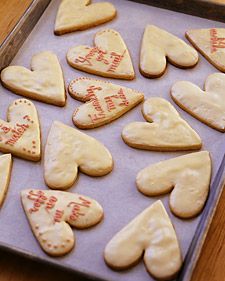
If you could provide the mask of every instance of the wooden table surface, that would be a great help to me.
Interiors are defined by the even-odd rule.
[[[225,280],[225,210],[225,190],[224,190],[221,197],[215,216],[206,238],[200,258],[193,274],[192,281],[221,281]],[[64,272],[54,268],[36,263],[12,254],[0,251],[0,281],[60,281],[62,280],[71,281],[79,280],[68,272]],[[0,0],[0,45],[7,35],[13,28],[20,17],[32,1],[33,0]],[[216,0],[222,2],[225,0]]]

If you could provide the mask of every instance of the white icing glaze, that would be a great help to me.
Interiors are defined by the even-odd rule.
[[[135,218],[131,222],[115,235],[105,248],[104,255],[106,263],[111,267],[117,269],[124,269],[136,263],[141,257],[144,251],[144,260],[146,267],[150,274],[159,279],[165,279],[167,280],[174,277],[179,270],[182,264],[182,259],[178,241],[176,235],[175,231],[168,215],[162,203],[159,200],[147,208]]]
[[[64,106],[66,101],[64,82],[62,70],[56,55],[51,52],[46,51],[37,54],[32,57],[31,66],[31,71],[25,67],[19,66],[9,66],[1,72],[1,79],[5,87],[14,92],[20,95],[37,100],[48,103],[60,106]]]
[[[220,131],[225,132],[225,74],[219,73],[209,75],[205,83],[205,91],[203,91],[197,86],[187,81],[180,81],[174,84],[171,90],[171,95],[175,102],[179,105],[185,110],[208,125]]]
[[[44,174],[46,183],[50,188],[57,189],[66,189],[72,186],[76,179],[78,167],[79,167],[80,171],[91,176],[101,176],[105,175],[111,171],[113,167],[113,161],[110,153],[105,146],[95,139],[71,127],[67,126],[60,122],[54,121],[49,133],[45,149]]]
[[[201,140],[197,133],[189,126],[185,120],[180,117],[178,113],[175,109],[169,102],[164,99],[154,97],[156,98],[150,98],[144,102],[142,111],[145,118],[148,122],[135,122],[131,123],[124,127],[122,133],[122,137],[125,142],[130,146],[137,148],[152,150],[167,151],[173,151],[195,149],[201,149]]]
[[[70,65],[75,68],[84,71],[102,76],[114,78],[127,79],[134,79],[135,76],[129,52],[122,38],[118,32],[112,29],[106,29],[96,33],[94,40],[95,47],[91,47],[84,45],[77,46],[70,49],[67,54],[67,60]]]
[[[87,78],[79,78],[72,81],[69,86],[69,91],[71,96],[79,100],[88,101],[83,105],[82,105],[76,109],[73,115],[73,121],[76,126],[80,128],[91,128],[98,127],[120,117],[122,115],[131,109],[139,103],[144,100],[144,95],[141,93],[134,90],[117,85],[108,82]]]
[[[6,154],[1,156],[0,157],[0,206],[2,206],[3,202],[7,192],[10,180],[11,175],[12,163],[12,159],[11,154]]]
[[[81,229],[90,227],[100,222],[103,217],[103,210],[98,202],[86,196],[68,192],[44,190],[34,190],[30,189],[28,190],[22,190],[21,195],[22,203],[33,232],[44,251],[50,255],[56,256],[65,254],[71,250],[74,246],[75,238],[70,226]]]

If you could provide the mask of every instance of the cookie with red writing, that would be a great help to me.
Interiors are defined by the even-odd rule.
[[[60,122],[54,121],[50,130],[45,148],[44,175],[45,181],[48,186],[53,189],[66,189],[72,186],[76,179],[79,167],[79,171],[91,176],[102,176],[108,174],[113,168],[113,161],[110,153],[105,146],[94,138],[87,135],[74,128],[67,126]]]
[[[66,97],[63,73],[57,57],[54,53],[46,51],[37,54],[32,57],[31,64],[31,70],[21,66],[9,66],[2,70],[1,75],[1,79],[3,86],[15,93],[26,97],[47,103],[59,106],[64,106],[66,102]]]
[[[223,72],[225,72],[225,28],[212,28],[208,29],[200,29],[190,30],[186,32],[186,36],[187,38],[193,45],[211,64],[219,70]]]
[[[76,46],[70,49],[67,53],[67,61],[73,68],[101,76],[113,78],[124,79],[130,80],[134,79],[135,75],[131,59],[127,47],[122,38],[120,34],[116,31],[112,29],[106,29],[96,33],[94,40],[94,47],[83,45]]]
[[[1,156],[0,157],[0,205],[1,207],[3,203],[7,192],[10,180],[11,175],[12,163],[12,159],[11,154],[6,154]]]
[[[72,81],[71,82],[68,88],[70,95],[74,98],[86,102],[86,103],[78,107],[75,111],[73,115],[73,121],[76,126],[83,129],[88,129],[98,127],[108,123],[118,118],[134,107],[138,104],[143,101],[144,95],[137,91],[124,87],[104,81],[87,78],[79,78]]]
[[[54,33],[57,35],[61,35],[67,33],[79,30],[83,30],[92,27],[96,26],[109,21],[113,19],[116,15],[116,10],[114,6],[109,2],[105,2],[91,3],[91,0],[62,0],[59,7],[56,18],[55,25]]]
[[[51,256],[58,256],[63,255],[71,251],[75,244],[75,236],[70,226],[80,229],[88,228],[95,225],[101,221],[103,217],[103,210],[98,202],[86,196],[68,192],[44,190],[28,189],[21,192],[22,205],[30,224],[33,233],[44,251]]]
[[[10,153],[21,158],[26,159],[32,161],[39,161],[41,157],[41,140],[39,122],[37,111],[33,103],[26,99],[17,99],[8,107],[7,122],[0,119],[0,151],[6,153]]]
[[[193,67],[197,64],[198,60],[198,54],[196,50],[187,44],[181,39],[170,33],[153,25],[147,25],[143,36],[141,49],[140,56],[140,72],[145,76],[151,78],[160,77],[165,72],[168,61],[174,65],[181,68],[188,68]]]

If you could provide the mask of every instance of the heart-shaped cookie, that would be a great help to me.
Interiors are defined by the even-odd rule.
[[[91,0],[62,0],[57,13],[55,24],[55,28],[54,32],[56,35],[60,35],[71,32],[79,30],[83,30],[91,27],[96,26],[109,21],[113,19],[116,15],[116,9],[111,3],[107,2],[103,2],[90,4]]]
[[[2,206],[3,202],[7,192],[10,180],[11,175],[12,163],[12,159],[11,154],[6,154],[1,156],[0,157],[0,206]]]
[[[70,225],[81,230],[95,225],[101,221],[103,217],[103,210],[98,202],[86,196],[68,192],[44,190],[34,190],[30,189],[21,191],[21,197],[23,206],[33,232],[36,238],[45,252],[50,255],[54,256],[58,256],[66,254],[74,247],[75,239],[73,232]]]
[[[182,264],[181,252],[175,231],[168,215],[161,201],[159,200],[147,208],[135,218],[131,222],[115,235],[107,245],[104,252],[104,257],[107,264],[114,269],[121,270],[132,266],[137,263],[144,253],[143,259],[148,272],[156,278],[162,280],[174,279]]]
[[[84,45],[80,45],[72,48],[68,50],[67,57],[67,61],[73,68],[81,70],[86,72],[91,73],[102,76],[107,77],[131,80],[134,79],[135,76],[131,59],[127,48],[122,38],[118,32],[112,29],[108,29],[97,32],[94,39],[94,47]]]
[[[41,143],[40,130],[38,116],[36,109],[33,103],[26,99],[16,99],[9,107],[7,117],[8,122],[0,119],[0,151],[6,153],[11,153],[16,156],[32,161],[39,161],[41,157]]]
[[[113,169],[113,161],[110,153],[105,146],[95,139],[71,127],[67,126],[60,122],[54,121],[49,133],[45,149],[44,175],[46,184],[53,189],[66,189],[72,186],[76,179],[79,166],[80,171],[91,176],[102,176],[107,174]]]
[[[137,186],[139,191],[148,196],[156,196],[171,192],[170,199],[170,210],[177,216],[183,218],[190,218],[199,214],[203,208],[209,191],[211,172],[211,161],[209,153],[210,152],[204,151],[193,153],[167,160],[151,165],[140,171],[137,176],[136,180]]]
[[[209,62],[219,70],[223,72],[225,72],[225,28],[212,28],[208,29],[202,29],[190,30],[186,32],[186,36],[187,38],[193,45]]]
[[[125,143],[132,147],[142,149],[160,151],[169,151],[192,150],[200,149],[202,144],[201,140],[197,133],[191,128],[185,120],[180,117],[178,113],[175,109],[166,99],[160,98],[154,97],[156,98],[150,98],[144,102],[142,112],[147,122],[134,122],[129,124],[123,129],[122,133],[122,137]]]
[[[195,49],[188,45],[184,41],[170,33],[153,25],[146,26],[142,41],[140,56],[140,71],[144,76],[152,78],[158,77],[162,75],[166,71],[167,60],[174,65],[181,68],[188,68],[192,67],[196,65],[198,61],[198,54]]]
[[[206,80],[205,85],[205,91],[201,90],[198,86],[187,81],[180,81],[174,84],[171,90],[171,95],[174,101],[183,109],[201,121],[213,128],[222,132],[225,132],[225,74],[219,73],[214,73],[209,76]]]
[[[134,107],[144,99],[144,95],[141,93],[134,90],[107,82],[88,78],[79,78],[72,81],[71,82],[68,89],[71,96],[76,99],[86,102],[84,105],[82,105],[76,109],[73,115],[73,121],[76,126],[80,128],[87,129],[98,127],[108,123],[118,118]]]
[[[4,69],[1,73],[1,77],[2,83],[6,88],[17,94],[40,101],[51,104],[59,106],[64,106],[66,102],[66,96],[65,91],[64,80],[62,70],[56,55],[51,52],[46,51],[37,54],[32,57],[31,66],[31,70],[21,66],[9,66]]]

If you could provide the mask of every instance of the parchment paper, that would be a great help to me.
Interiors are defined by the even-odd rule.
[[[168,207],[168,195],[155,198],[149,198],[136,191],[135,180],[138,171],[150,164],[162,160],[185,154],[185,152],[175,153],[165,153],[144,151],[131,148],[122,141],[120,134],[125,125],[133,121],[144,121],[139,105],[121,118],[106,126],[84,132],[103,142],[113,155],[115,166],[111,174],[103,177],[95,178],[80,174],[79,179],[69,191],[87,195],[97,200],[103,206],[105,216],[104,221],[95,227],[82,231],[74,230],[76,237],[76,246],[71,253],[61,258],[49,258],[41,249],[32,233],[22,208],[20,200],[20,190],[30,188],[47,189],[43,179],[43,161],[36,163],[14,158],[12,177],[8,194],[0,213],[0,244],[6,243],[11,247],[16,247],[31,254],[51,261],[55,263],[110,280],[119,281],[152,280],[145,269],[142,261],[134,267],[123,272],[115,272],[106,266],[103,259],[103,250],[108,241],[123,227],[140,212],[159,198],[163,201],[174,224],[184,257],[196,229],[200,216],[191,220],[181,220],[173,216]],[[148,79],[141,76],[138,69],[140,44],[144,29],[147,24],[154,24],[169,31],[187,41],[184,37],[185,30],[196,28],[224,27],[224,24],[132,2],[117,0],[110,0],[116,6],[118,13],[117,18],[106,24],[85,31],[73,33],[58,37],[53,34],[55,16],[60,0],[53,0],[15,58],[12,63],[29,67],[31,56],[45,50],[50,50],[57,54],[64,71],[66,86],[72,79],[83,76],[99,78],[73,69],[67,64],[65,55],[69,47],[81,44],[92,44],[94,35],[97,31],[107,28],[113,28],[120,32],[130,51],[136,73],[136,80],[130,81],[111,80],[112,82],[136,89],[145,93],[145,97],[159,96],[170,100],[181,115],[200,135],[204,144],[202,149],[211,151],[213,163],[213,178],[221,161],[221,157],[224,152],[224,135],[212,129],[193,118],[178,107],[172,102],[169,93],[170,88],[174,82],[181,80],[188,80],[202,87],[207,76],[218,71],[201,56],[198,64],[194,69],[182,70],[169,64],[166,72],[160,79]],[[42,148],[44,148],[48,131],[53,120],[59,120],[68,125],[73,126],[71,119],[74,109],[82,103],[68,96],[67,105],[63,108],[34,101],[39,113],[42,135]],[[5,119],[9,103],[20,97],[1,87],[0,102],[0,118]]]

